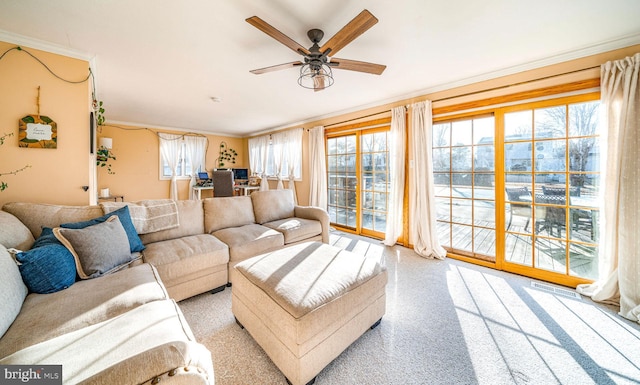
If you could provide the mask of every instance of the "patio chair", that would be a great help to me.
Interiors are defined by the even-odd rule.
[[[542,190],[544,195],[558,196],[565,196],[566,194],[566,188],[564,187],[556,187],[542,186]],[[570,196],[575,196],[579,197],[580,195],[580,187],[578,186],[571,186],[569,192]]]
[[[525,216],[527,219],[524,229],[527,232],[531,217],[531,194],[526,186],[521,187],[506,187],[507,199],[509,201],[510,213],[509,222],[507,228],[508,230],[512,223],[513,215]],[[523,203],[516,203],[518,202],[525,202]]]
[[[557,230],[558,237],[561,237],[562,228],[566,227],[566,203],[566,197],[563,195],[551,195],[537,194],[535,197],[536,203],[554,205],[558,206],[542,206],[540,207],[546,207],[543,223],[537,231],[539,231],[545,228],[552,237],[554,234],[554,229]],[[556,207],[561,206],[563,207]]]

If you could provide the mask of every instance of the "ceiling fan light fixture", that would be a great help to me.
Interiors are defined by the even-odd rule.
[[[329,65],[325,63],[319,64],[310,62],[302,65],[300,71],[300,76],[298,80],[298,84],[303,87],[308,89],[321,90],[330,87],[334,82],[332,71]]]

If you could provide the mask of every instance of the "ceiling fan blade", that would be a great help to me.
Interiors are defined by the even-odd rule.
[[[258,69],[251,70],[250,72],[254,74],[261,74],[280,70],[294,67],[302,65],[303,63],[299,61],[295,61],[297,62],[292,62],[276,65]]]
[[[331,49],[330,54],[332,55],[336,53],[349,43],[362,34],[378,22],[378,19],[365,9],[357,16],[353,19],[323,45],[320,50],[323,54],[327,49]]]
[[[254,16],[246,19],[247,22],[276,40],[298,53],[300,53],[300,51],[306,55],[310,54],[309,53],[308,49],[302,46],[272,26],[267,23],[263,20],[256,16]]]
[[[355,71],[364,72],[372,74],[380,75],[386,69],[386,65],[382,65],[378,64],[360,61],[351,60],[335,58],[331,58],[329,64],[332,68],[339,69]]]

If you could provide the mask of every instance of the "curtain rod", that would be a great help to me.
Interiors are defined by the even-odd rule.
[[[432,103],[444,101],[469,96],[475,95],[521,85],[535,82],[572,74],[590,70],[602,67],[598,65],[557,74],[551,75],[545,77],[528,80],[496,87],[466,93],[432,100]],[[390,110],[383,111],[362,116],[326,125],[323,127],[329,127],[339,125],[346,123],[379,115],[385,114],[391,111]],[[408,109],[408,105],[404,107]]]
[[[483,93],[509,88],[510,87],[522,85],[535,82],[549,79],[581,72],[590,70],[600,68],[600,64],[596,66],[594,66],[580,69],[552,75],[540,78],[528,80],[501,86],[497,86],[492,88],[480,90],[458,95],[432,100],[432,102],[440,102],[462,97],[470,96]]]

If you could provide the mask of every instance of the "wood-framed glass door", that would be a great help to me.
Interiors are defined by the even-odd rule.
[[[589,282],[598,279],[600,160],[600,142],[598,119],[599,93],[591,93],[486,110],[479,113],[439,119],[433,122],[432,149],[439,240],[452,257],[568,286]]]
[[[495,125],[493,115],[485,115],[434,123],[432,132],[433,162],[437,218],[437,230],[440,243],[451,253],[493,266],[496,261],[496,208],[494,147]]]
[[[505,220],[503,269],[509,271],[571,286],[598,279],[599,210],[600,174],[599,97],[598,93],[583,95],[505,108],[497,111],[498,120],[503,131],[501,147],[502,181],[505,193],[504,215]]]
[[[327,170],[328,192],[328,209],[331,224],[345,230],[360,234],[383,239],[386,226],[387,205],[390,187],[388,159],[388,139],[389,125],[380,127],[356,130],[345,133],[333,133],[327,135]]]

